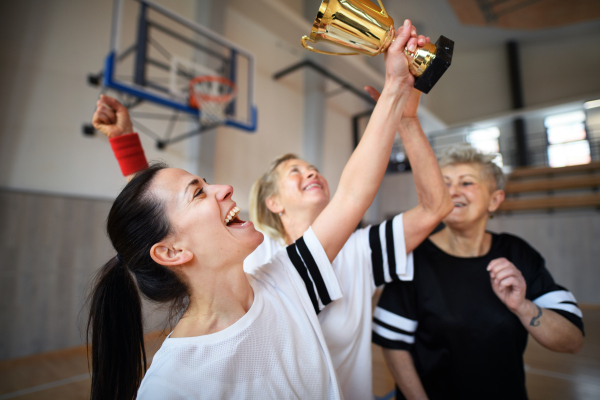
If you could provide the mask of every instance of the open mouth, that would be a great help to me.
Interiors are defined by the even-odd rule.
[[[320,184],[316,183],[311,183],[302,190],[306,191],[309,190],[313,188],[317,188],[322,189],[322,186]]]
[[[227,226],[243,225],[246,221],[241,220],[238,216],[240,209],[240,208],[236,206],[231,209],[231,210],[224,221],[226,225]]]
[[[455,207],[461,208],[466,206],[466,204],[464,203],[459,203],[455,202],[454,204],[454,208]]]

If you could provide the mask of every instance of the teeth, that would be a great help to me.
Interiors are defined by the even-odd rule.
[[[314,183],[309,185],[303,190],[307,190],[313,187],[317,187],[322,188],[321,185]]]
[[[236,206],[230,211],[225,220],[225,224],[227,224],[239,213],[240,209],[240,208]]]

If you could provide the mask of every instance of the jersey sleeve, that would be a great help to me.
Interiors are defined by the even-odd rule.
[[[303,282],[314,309],[317,314],[326,306],[333,301],[342,297],[342,292],[338,281],[332,266],[321,244],[311,228],[309,228],[302,237],[297,240],[294,244],[288,246],[286,250],[290,260]]]
[[[531,282],[528,282],[527,298],[540,307],[549,309],[563,316],[564,317],[584,332],[582,313],[573,294],[562,286],[556,284],[549,271],[546,269],[543,257],[536,252],[536,256],[534,262],[534,269]]]
[[[413,254],[406,254],[403,223],[403,215],[401,214],[391,219],[367,228],[368,232],[368,241],[371,257],[370,262],[371,262],[373,281],[375,286],[380,286],[386,283],[397,281],[409,281],[413,279],[414,275],[414,269]]]
[[[373,343],[385,348],[401,350],[409,350],[414,343],[416,331],[418,326],[417,315],[417,304],[416,287],[414,281],[395,281],[385,286],[373,314],[372,329],[372,339]]]

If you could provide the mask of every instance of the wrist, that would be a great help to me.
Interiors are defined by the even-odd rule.
[[[148,168],[148,164],[139,137],[136,133],[129,133],[114,137],[109,139],[110,145],[119,164],[123,175],[127,176],[144,169]]]
[[[387,92],[393,94],[400,94],[409,93],[413,88],[412,84],[406,78],[400,77],[390,76],[386,76],[382,93]]]
[[[510,310],[521,319],[530,319],[538,314],[537,307],[534,303],[529,300],[525,299],[514,309]]]

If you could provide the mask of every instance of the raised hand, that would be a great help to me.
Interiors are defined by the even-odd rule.
[[[499,258],[491,261],[487,268],[490,274],[491,282],[493,291],[498,297],[513,313],[518,314],[521,312],[521,308],[527,306],[525,297],[526,291],[526,283],[520,270],[513,265],[510,261],[505,258]]]
[[[395,38],[388,48],[385,54],[386,76],[386,81],[389,79],[400,78],[400,81],[407,84],[414,85],[414,78],[410,73],[408,69],[408,59],[404,52],[405,47],[410,50],[416,48],[417,44],[416,28],[412,25],[411,21],[407,19],[402,26],[395,31]]]
[[[407,101],[403,114],[403,122],[405,118],[417,118],[417,110],[419,105],[420,99],[422,93],[415,89],[413,89]],[[365,86],[365,91],[376,101],[378,101],[380,94],[376,89],[370,86]],[[430,42],[430,38],[419,34],[416,38],[416,44],[420,47]],[[408,45],[414,45],[415,43],[412,37]],[[414,34],[411,31],[411,35],[413,38],[416,34],[416,30]],[[414,51],[414,47],[413,50],[408,51]]]
[[[117,137],[124,134],[133,132],[133,128],[127,108],[122,105],[119,101],[111,97],[102,94],[97,102],[97,107],[92,119],[93,126],[109,138]]]

